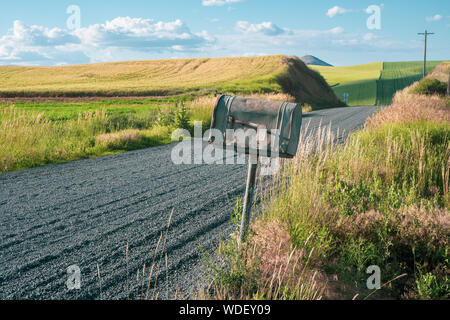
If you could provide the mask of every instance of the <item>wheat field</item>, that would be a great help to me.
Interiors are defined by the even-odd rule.
[[[247,91],[257,92],[269,88],[272,92],[280,89],[275,80],[277,75],[287,70],[287,65],[283,63],[282,56],[265,56],[259,57],[184,59],[178,59],[105,63],[83,65],[52,67],[35,67],[1,66],[0,71],[0,96],[6,97],[23,96],[59,96],[88,96],[97,95],[101,96],[164,95],[204,89],[238,89],[242,92]]]

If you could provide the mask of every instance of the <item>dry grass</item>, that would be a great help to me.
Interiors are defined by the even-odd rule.
[[[229,297],[231,292],[242,298],[263,298],[302,299],[297,294],[299,286],[290,284],[303,284],[323,299],[382,298],[446,299],[450,290],[448,255],[450,234],[450,199],[449,195],[450,155],[448,109],[442,99],[434,96],[418,96],[409,94],[409,88],[397,94],[394,104],[369,120],[365,129],[350,136],[344,146],[333,146],[334,138],[329,128],[320,128],[315,136],[302,136],[296,158],[285,164],[282,172],[274,178],[271,191],[261,190],[262,204],[256,208],[260,215],[253,226],[253,232],[247,241],[245,253],[235,252],[230,244],[222,254],[229,265],[228,273],[219,273],[222,280],[216,283],[220,298]],[[366,286],[366,267],[377,264],[382,270],[383,289],[372,293]],[[269,278],[284,284],[277,287],[286,294],[274,297],[271,290],[258,290]],[[285,269],[292,272],[283,273]]]
[[[129,150],[169,143],[172,128],[155,126],[148,129],[138,130],[120,126],[115,119],[110,119],[107,115],[105,109],[92,112],[79,113],[77,120],[57,121],[48,120],[43,113],[27,112],[23,110],[19,110],[12,105],[8,107],[0,107],[0,172],[17,170],[49,164],[109,154]]]
[[[392,106],[383,110],[367,121],[366,126],[369,128],[376,128],[386,123],[402,123],[416,121],[449,121],[450,109],[443,98],[438,95],[429,96],[425,95],[412,94],[408,93],[418,85],[417,82],[401,91],[397,92],[394,98]]]
[[[296,98],[289,94],[279,93],[254,93],[252,94],[246,95],[246,97],[272,101],[289,102],[296,102]]]
[[[124,130],[118,132],[99,135],[95,137],[96,143],[105,145],[109,146],[113,146],[122,145],[134,142],[139,142],[142,138],[142,133],[138,130]]]
[[[281,56],[267,56],[252,58],[179,59],[123,62],[56,67],[0,67],[0,73],[3,79],[1,91],[6,92],[10,91],[19,92],[34,92],[44,94],[54,92],[83,92],[87,95],[113,92],[132,93],[159,92],[163,93],[169,91],[209,88],[228,82],[256,79],[263,80],[286,69],[281,60]]]
[[[427,78],[431,78],[436,79],[443,82],[447,82],[449,81],[450,67],[450,62],[444,62],[436,67],[433,72],[428,75]]]
[[[0,89],[0,97],[6,98],[23,97],[88,97],[149,96],[164,96],[193,93],[201,95],[207,95],[216,91],[234,94],[271,93],[287,93],[294,96],[296,100],[317,107],[342,105],[320,74],[310,69],[296,57],[276,56],[229,58],[179,59],[110,63],[57,67],[0,67],[0,75],[4,80]]]
[[[209,299],[228,300],[232,299],[245,300],[253,299],[260,300],[321,300],[326,286],[327,277],[317,270],[308,269],[308,263],[312,253],[292,248],[289,234],[279,221],[272,221],[267,224],[260,221],[253,225],[252,230],[255,234],[250,241],[244,244],[240,251],[236,251],[231,247],[236,244],[237,238],[228,244],[221,244],[219,252],[225,259],[226,269],[217,269],[210,286],[205,290],[199,289],[198,299]]]

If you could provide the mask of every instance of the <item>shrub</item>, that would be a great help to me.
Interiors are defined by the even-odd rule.
[[[411,93],[417,94],[421,94],[432,95],[432,94],[445,95],[447,90],[447,84],[436,79],[427,78],[427,79],[422,80],[416,88],[411,91]]]
[[[175,128],[184,129],[188,129],[189,127],[189,117],[187,113],[186,106],[182,103],[181,105],[177,105],[174,118],[174,124]]]

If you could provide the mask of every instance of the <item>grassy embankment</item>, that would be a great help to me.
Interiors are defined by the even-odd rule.
[[[399,62],[375,63],[345,67],[335,67],[311,66],[311,68],[321,73],[321,74],[333,88],[336,94],[339,98],[343,99],[344,93],[349,93],[349,98],[348,105],[352,106],[371,105],[391,105],[394,95],[397,91],[401,90],[422,78],[423,68],[423,62]],[[429,61],[427,67],[427,72],[431,72],[440,62],[436,61]]]
[[[0,104],[0,172],[15,170],[53,163],[103,155],[169,143],[172,130],[181,127],[192,130],[193,121],[202,121],[204,129],[209,128],[215,91],[286,101],[296,101],[310,108],[342,105],[320,74],[308,69],[299,59],[280,56],[268,56],[252,58],[184,59],[114,63],[61,67],[0,67],[0,96],[6,101]],[[54,98],[81,97],[80,101],[58,102],[44,99]],[[162,95],[167,97],[151,98],[133,97],[134,96]],[[91,96],[104,97],[103,101],[86,99]],[[7,102],[9,97],[14,97],[14,106]]]
[[[450,206],[449,182],[450,172],[450,98],[436,95],[411,94],[418,82],[396,94],[393,104],[367,121],[365,129],[350,136],[344,146],[332,146],[329,132],[325,128],[318,133],[319,147],[315,147],[314,138],[303,140],[297,157],[286,165],[284,170],[275,180],[278,186],[271,191],[260,191],[263,203],[253,209],[259,213],[252,226],[252,231],[241,251],[236,250],[236,234],[220,246],[219,253],[223,260],[222,266],[211,264],[211,289],[205,297],[223,299],[237,298],[246,299],[362,299],[368,298],[421,299],[448,299],[450,291],[449,266]],[[367,290],[367,268],[372,265],[380,266],[382,290]],[[440,71],[431,75],[447,79],[450,69],[448,65],[439,67]],[[240,217],[240,206],[237,204],[236,215]]]

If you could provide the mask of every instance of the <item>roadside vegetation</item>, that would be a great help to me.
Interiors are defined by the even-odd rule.
[[[37,101],[17,102],[13,104],[0,104],[0,173],[73,160],[119,153],[127,151],[171,143],[172,132],[179,127],[193,132],[194,121],[202,121],[204,131],[209,129],[213,107],[217,97],[211,96],[196,97],[187,95],[164,98],[78,101],[71,102]],[[250,94],[249,97],[282,101],[296,101],[292,96],[285,94]],[[306,104],[304,110],[312,110]]]
[[[194,121],[202,121],[204,130],[209,129],[213,107],[217,94],[221,92],[265,99],[296,102],[302,105],[304,112],[320,108],[344,105],[337,97],[320,74],[310,69],[296,57],[288,57],[280,55],[250,58],[183,59],[126,62],[59,67],[24,67],[6,66],[0,67],[0,75],[3,79],[0,88],[0,172],[11,171],[49,164],[116,153],[171,143],[171,133],[177,128],[189,129],[192,133]]]
[[[129,100],[64,103],[45,102],[39,103],[17,103],[13,105],[0,106],[0,172],[19,170],[43,165],[111,154],[142,148],[163,145],[171,142],[171,135],[174,128],[183,127],[190,129],[196,120],[204,121],[208,124],[205,110],[212,106],[201,104],[205,101],[197,99],[185,101],[179,98],[162,100]]]
[[[213,299],[448,299],[450,291],[449,267],[450,205],[449,185],[450,171],[450,98],[436,94],[417,94],[412,92],[423,84],[417,82],[396,94],[392,105],[368,120],[363,130],[351,135],[344,145],[332,146],[332,133],[326,128],[320,129],[316,137],[303,137],[297,157],[286,163],[282,172],[274,179],[275,187],[269,190],[259,189],[261,202],[254,207],[255,218],[249,235],[241,250],[237,250],[237,232],[221,244],[219,250],[219,263],[208,262],[210,287],[200,294],[200,298]],[[373,265],[379,266],[381,273],[381,290],[367,289],[367,268]],[[238,201],[233,221],[239,221],[242,206]],[[448,79],[450,68],[438,66]]]

